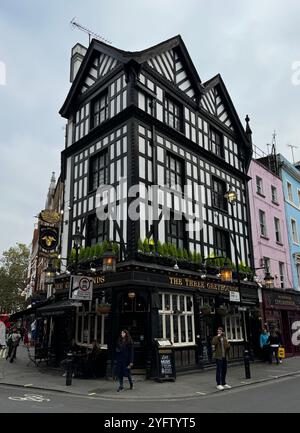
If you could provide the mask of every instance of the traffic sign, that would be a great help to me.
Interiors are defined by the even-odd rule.
[[[86,300],[90,301],[92,300],[93,292],[93,285],[94,281],[92,277],[82,276],[72,276],[71,279],[69,295],[69,299],[82,300]]]

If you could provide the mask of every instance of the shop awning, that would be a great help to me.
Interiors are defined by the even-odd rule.
[[[30,307],[26,309],[19,311],[10,315],[9,318],[10,321],[14,321],[18,319],[23,317],[28,316],[35,313],[36,309],[40,306],[40,307],[44,306],[49,303],[49,300],[45,300],[44,302],[39,302],[34,304]]]
[[[69,300],[64,300],[66,301],[60,301],[44,306],[37,308],[37,313],[38,315],[43,317],[48,316],[53,316],[62,315],[66,312],[65,311],[71,308],[79,307],[83,304],[81,302]]]

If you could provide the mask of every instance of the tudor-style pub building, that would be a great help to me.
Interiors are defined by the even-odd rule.
[[[248,178],[247,173],[252,153],[251,132],[248,122],[245,132],[220,74],[205,83],[201,81],[181,37],[177,36],[150,48],[139,52],[126,52],[93,39],[87,49],[78,44],[72,49],[71,68],[71,88],[59,113],[67,120],[66,148],[62,153],[62,178],[64,182],[64,219],[62,226],[61,256],[65,258],[69,257],[72,249],[72,237],[78,227],[84,237],[81,259],[82,265],[96,268],[93,302],[85,302],[68,315],[68,328],[80,346],[90,345],[93,338],[99,340],[107,358],[107,374],[111,373],[115,342],[121,329],[127,328],[133,337],[135,349],[134,367],[147,373],[151,378],[153,367],[153,338],[168,338],[173,342],[177,370],[211,363],[211,339],[219,324],[223,323],[228,340],[232,341],[230,359],[242,358],[245,344],[255,349],[257,321],[253,313],[257,304],[257,286],[251,279],[250,270],[253,266],[247,186]],[[117,220],[101,221],[96,216],[96,192],[98,187],[107,184],[117,188]],[[94,253],[107,239],[120,246],[116,272],[104,274]],[[151,196],[145,196],[144,191],[151,185],[166,185],[170,192],[159,201],[159,210],[166,205],[170,211],[170,220],[161,214],[158,219],[153,218],[153,204]],[[138,197],[140,218],[136,221],[122,218],[135,198],[126,195],[132,185],[139,185],[140,193]],[[179,220],[174,217],[178,210],[177,189],[186,185],[190,186],[185,217]],[[239,273],[233,271],[233,279],[228,282],[220,281],[220,268],[225,262],[220,257],[227,258],[227,264],[238,264]],[[62,274],[56,282],[56,300],[61,301],[68,298],[68,276]],[[193,216],[202,221],[197,230],[187,230],[186,220]],[[99,315],[98,305],[104,301],[111,303],[111,312]],[[232,206],[224,196],[230,190],[235,191],[237,198]],[[128,182],[125,189],[117,186],[122,177]],[[84,255],[84,249],[90,253],[90,258]]]

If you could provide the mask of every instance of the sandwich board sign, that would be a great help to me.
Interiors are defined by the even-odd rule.
[[[94,281],[92,277],[80,276],[74,276],[71,276],[71,278],[69,295],[69,299],[78,300],[83,300],[90,301],[92,300],[93,292],[93,285]]]

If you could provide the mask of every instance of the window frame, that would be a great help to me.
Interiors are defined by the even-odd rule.
[[[180,347],[193,346],[196,344],[195,331],[194,302],[192,294],[164,292],[160,292],[159,295],[161,299],[161,304],[159,310],[159,322],[162,321],[162,333],[161,338],[169,338],[173,343],[173,347]],[[177,297],[177,311],[175,310],[173,305],[174,297]],[[169,320],[170,328],[170,338],[167,334],[167,320]],[[175,330],[177,331],[176,343],[174,337],[174,322],[176,321],[178,326],[175,326]],[[168,301],[169,309],[166,309],[166,296],[169,297]],[[181,311],[182,301],[182,296],[183,298],[184,307]],[[184,324],[184,333],[182,333],[182,321]],[[185,341],[182,341],[182,335],[185,334]],[[191,342],[189,338],[189,330],[191,333]],[[191,302],[189,310],[188,301]],[[188,328],[190,324],[191,324],[191,329]],[[188,322],[190,317],[190,323]]]
[[[299,241],[298,230],[297,223],[296,219],[292,218],[291,219],[291,229],[292,239],[293,243],[299,245]],[[294,235],[293,224],[294,222],[294,226],[296,230],[296,238],[297,238],[295,241]]]
[[[262,196],[264,195],[263,183],[263,179],[259,176],[256,176],[256,193]]]
[[[181,103],[176,100],[171,96],[169,94],[165,94],[164,100],[163,111],[163,115],[164,123],[166,124],[177,131],[182,133],[184,132],[183,111],[183,107]],[[174,105],[173,106],[173,113],[170,109],[170,104]],[[173,122],[170,121],[170,116],[173,116],[174,118]],[[178,122],[178,127],[176,127],[176,118]],[[177,108],[178,112],[179,113],[175,113],[175,112]]]
[[[212,126],[210,126],[209,137],[209,146],[210,152],[214,153],[214,154],[223,159],[225,158],[224,143],[224,135],[215,128]],[[215,134],[215,137],[219,137],[220,139],[220,143],[218,144],[216,140],[217,139],[213,140],[212,135]],[[220,152],[217,152],[216,149],[220,149]]]
[[[276,187],[272,185],[271,186],[271,192],[272,202],[276,204],[278,204],[278,192],[277,187]],[[275,196],[273,193],[275,190]]]
[[[285,263],[283,262],[279,262],[279,270],[280,284],[282,289],[286,288],[285,287]]]
[[[89,190],[88,188],[89,193],[90,193],[97,190],[100,185],[99,180],[100,180],[101,172],[102,170],[104,173],[104,181],[103,185],[107,184],[109,180],[108,177],[109,177],[108,162],[108,149],[105,149],[93,155],[89,160]],[[94,176],[96,173],[98,178],[97,181],[97,186],[98,187],[94,188]],[[93,170],[93,163],[97,160],[98,162],[98,168],[97,170]],[[100,167],[100,160],[103,155],[104,157],[104,165]]]
[[[91,341],[96,339],[100,344],[101,348],[107,349],[107,344],[105,341],[105,322],[106,314],[97,315],[97,306],[102,302],[104,302],[104,298],[100,299],[96,298],[92,301],[88,301],[87,306],[76,307],[75,333],[75,341],[79,346],[86,347],[92,347]],[[94,321],[94,328],[91,339],[91,319],[93,315]],[[100,339],[98,333],[98,321],[102,322],[101,323],[101,328]],[[87,328],[88,334],[87,342],[84,341],[84,332]],[[87,318],[88,328],[84,327]],[[78,337],[79,331],[81,326],[80,339]]]
[[[109,224],[108,220],[102,221],[98,219],[96,214],[90,214],[87,219],[87,246],[91,246],[96,245],[99,243],[102,243],[109,238]],[[90,234],[91,230],[90,229],[92,222],[92,218],[95,219],[96,225],[96,231],[95,229],[96,237],[95,235],[96,242],[92,243],[92,239],[93,239]],[[99,225],[102,224],[103,228],[99,234]]]
[[[294,203],[293,198],[293,190],[292,185],[288,180],[287,183],[287,187],[288,201],[292,203]]]
[[[228,212],[228,202],[225,198],[226,190],[226,182],[214,176],[212,176],[212,186],[211,190],[212,196],[212,206],[217,209],[221,210],[225,212]],[[213,188],[216,184],[221,187],[222,191],[217,191]],[[220,206],[219,207],[220,201],[222,201],[222,205]],[[216,195],[217,197],[217,205],[216,202]]]
[[[214,238],[214,252],[216,256],[231,259],[230,237],[228,231],[215,227],[214,228],[213,232]],[[218,245],[218,234],[225,237],[223,239],[223,244],[219,248]],[[225,249],[221,248],[225,245]],[[222,254],[225,253],[225,255]]]
[[[267,233],[266,216],[266,212],[264,210],[260,209],[259,210],[259,218],[260,232],[260,236],[267,238]],[[261,220],[261,216],[263,217],[263,221]]]
[[[229,342],[243,342],[244,340],[243,330],[244,331],[243,323],[244,321],[244,326],[246,326],[243,312],[239,312],[232,315],[225,316],[224,325],[225,333],[226,337]],[[232,338],[234,334],[235,336],[239,335],[241,337],[239,338]],[[237,326],[237,319],[239,319],[239,326]],[[230,336],[228,330],[228,328],[230,331]],[[229,328],[228,326],[229,323]],[[234,333],[233,331],[234,328]],[[246,333],[246,328],[245,331]]]
[[[94,98],[92,99],[91,104],[90,113],[91,111],[90,122],[90,130],[94,129],[95,128],[100,125],[108,119],[109,100],[108,99],[108,89],[106,89]],[[101,101],[103,97],[105,98],[105,102],[104,107],[105,108],[101,107]],[[99,104],[99,109],[95,114],[95,106],[98,102]],[[101,120],[101,113],[103,112],[103,108],[104,110],[105,115],[103,120]],[[98,117],[98,121],[96,125],[95,123],[95,118],[96,114]]]
[[[281,244],[282,242],[281,226],[280,219],[278,217],[274,217],[275,234],[276,242]],[[278,223],[278,227],[277,225]],[[277,236],[278,235],[280,236]]]

